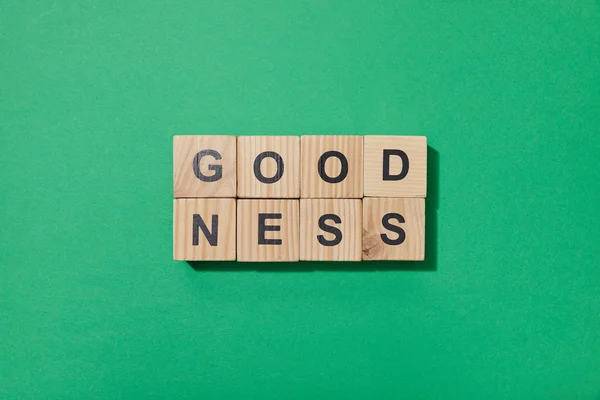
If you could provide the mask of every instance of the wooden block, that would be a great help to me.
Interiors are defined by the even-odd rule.
[[[300,199],[300,260],[341,261],[360,261],[362,246],[362,201],[357,199]]]
[[[238,261],[299,261],[299,200],[238,200],[237,235],[237,251]]]
[[[237,138],[237,183],[238,187],[237,196],[241,198],[300,198],[300,138],[296,136],[243,136]]]
[[[173,144],[174,186],[174,197],[179,198],[191,197],[198,198],[236,197],[236,136],[175,136]]]
[[[364,198],[363,203],[363,260],[424,260],[425,236],[425,200],[421,198]]]
[[[174,260],[235,260],[236,256],[235,236],[236,228],[236,199],[174,199]]]
[[[427,177],[427,139],[423,136],[365,136],[364,145],[364,195],[370,197],[426,197]]]
[[[301,198],[362,198],[363,194],[363,136],[301,136],[301,145],[302,172],[301,179]]]

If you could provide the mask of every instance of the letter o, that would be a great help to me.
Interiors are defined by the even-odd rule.
[[[346,157],[340,152],[336,151],[327,151],[321,155],[318,161],[318,172],[320,176],[325,182],[332,183],[338,183],[344,180],[348,173],[348,161]],[[335,157],[339,159],[341,164],[341,171],[337,177],[330,177],[326,174],[325,169],[325,164],[328,158]]]

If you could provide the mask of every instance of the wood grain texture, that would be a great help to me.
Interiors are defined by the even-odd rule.
[[[174,260],[235,260],[236,256],[236,203],[236,199],[215,198],[211,199],[174,199],[174,223],[173,227],[174,255]],[[211,235],[216,235],[216,245],[211,245],[204,233],[194,222],[194,215],[198,215],[203,221]],[[216,234],[212,224],[213,215],[217,216],[218,227]],[[197,244],[194,244],[194,232],[196,230]]]
[[[300,199],[300,259],[310,261],[360,261],[362,246],[362,201],[357,199]],[[319,236],[328,241],[332,241],[336,238],[334,233],[326,232],[319,227],[319,219],[326,214],[332,214],[338,216],[342,222],[338,223],[331,219],[324,221],[327,226],[334,227],[341,231],[342,238],[338,245],[326,246],[319,242]]]
[[[364,196],[369,197],[426,197],[427,185],[427,138],[423,136],[365,136],[364,143]],[[383,180],[384,149],[400,150],[405,153],[408,159],[408,170],[405,176],[400,180]],[[392,154],[389,158],[389,171],[391,175],[399,175],[404,167],[401,157]]]
[[[425,200],[421,198],[364,198],[363,203],[363,260],[424,260],[425,240]],[[393,216],[385,219],[389,224],[400,227],[403,233],[385,228],[383,220],[386,214],[400,214],[404,222]],[[402,242],[402,234],[406,235]],[[386,240],[381,236],[385,235]]]
[[[299,260],[299,200],[238,200],[237,235],[237,255],[238,261],[249,262],[253,261],[286,262]],[[264,219],[263,225],[271,227],[260,233],[259,228],[260,214],[273,214],[280,215],[280,218],[270,217]],[[280,244],[264,243],[260,244],[259,237],[267,241],[280,241]]]
[[[173,142],[173,160],[174,198],[195,198],[236,197],[236,136],[198,136],[175,136]],[[221,170],[222,176],[219,180],[212,182],[206,182],[199,179],[194,172],[195,157],[202,150],[216,150],[222,159],[216,160],[212,155],[207,155],[201,158],[198,166],[201,173],[207,177],[214,176],[218,171],[209,168],[215,167]]]
[[[301,198],[362,198],[363,194],[363,136],[301,136]],[[336,151],[341,153],[346,157],[348,165],[348,174],[340,183],[329,183],[323,180],[319,174],[318,169],[319,160],[324,153],[329,151]],[[324,169],[326,176],[337,177],[341,170],[341,161],[335,157],[331,157],[324,163]]]
[[[237,138],[237,183],[238,187],[237,194],[238,198],[300,198],[300,138],[296,136],[242,136]],[[274,152],[281,157],[281,164],[279,169],[275,156],[264,158],[258,165],[263,177],[277,179],[277,172],[281,174],[278,180],[272,183],[261,182],[255,175],[254,167],[258,155],[265,152]]]

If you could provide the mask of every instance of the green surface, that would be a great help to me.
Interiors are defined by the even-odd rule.
[[[600,399],[600,168],[600,1],[421,2],[417,1],[127,1],[4,1],[0,7],[0,398],[243,398]],[[428,207],[428,262],[424,264],[256,264],[243,271],[241,264],[194,264],[172,261],[172,135],[195,133],[272,134],[335,133],[427,135],[433,160]]]

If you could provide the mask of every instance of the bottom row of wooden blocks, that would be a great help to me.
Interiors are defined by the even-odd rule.
[[[222,199],[174,199],[174,260],[235,260],[247,262],[268,261],[279,262],[305,260],[309,261],[424,260],[425,232],[425,202],[423,198],[310,199],[290,200],[243,200]]]

